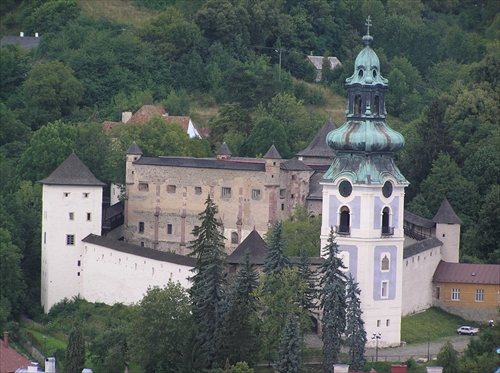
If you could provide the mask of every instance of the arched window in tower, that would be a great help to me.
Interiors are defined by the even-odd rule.
[[[238,233],[236,232],[232,232],[231,235],[231,244],[238,244]]]
[[[340,211],[340,225],[338,226],[337,233],[340,234],[350,234],[350,211],[348,207],[347,206],[343,206]]]
[[[378,95],[376,95],[374,99],[373,110],[373,114],[377,116],[381,115],[380,114],[380,99]]]
[[[389,257],[387,253],[383,253],[383,257],[381,261],[381,271],[388,271],[390,268],[390,261]]]
[[[362,108],[362,102],[361,95],[356,95],[354,101],[354,113],[357,114],[361,114]]]
[[[394,233],[393,228],[389,226],[390,222],[390,212],[389,207],[385,207],[382,212],[382,235],[386,236],[389,235],[393,235]]]

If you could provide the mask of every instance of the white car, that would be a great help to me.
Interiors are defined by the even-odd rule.
[[[468,334],[472,336],[476,335],[479,331],[479,329],[474,327],[468,326],[460,326],[456,331],[459,335],[464,334]]]

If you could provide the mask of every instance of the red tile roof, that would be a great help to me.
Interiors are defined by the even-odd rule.
[[[147,105],[143,105],[131,118],[127,123],[143,123],[149,120],[155,115],[162,116],[167,115],[167,113],[163,107],[161,106]]]
[[[488,284],[500,285],[500,265],[492,264],[480,264],[458,263],[450,263],[441,261],[438,266],[434,274],[433,279],[434,282],[455,283],[465,283]]]
[[[8,346],[8,342],[8,338],[5,338],[7,341],[0,340],[0,373],[8,373],[15,372],[18,368],[22,368],[26,369],[30,365],[30,361],[25,358],[10,347]]]
[[[103,128],[106,133],[114,126],[121,123],[121,122],[104,121],[102,125]]]

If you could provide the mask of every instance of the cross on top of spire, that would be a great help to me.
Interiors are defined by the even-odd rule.
[[[372,20],[371,19],[369,15],[367,19],[366,18],[366,22],[365,24],[367,27],[367,35],[370,35],[369,29],[371,25]]]

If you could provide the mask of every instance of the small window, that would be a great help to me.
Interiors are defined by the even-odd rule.
[[[377,327],[380,327],[381,323],[381,320],[377,320]]]
[[[293,180],[295,180],[295,175],[292,175],[291,178]]]
[[[80,272],[77,272],[77,276],[80,276]]]
[[[386,319],[386,326],[389,327],[390,325],[390,319]]]
[[[437,287],[436,290],[436,299],[439,300],[440,300],[440,287]]]
[[[273,162],[273,166],[276,166],[276,162],[274,160]]]
[[[222,198],[230,198],[231,196],[231,188],[227,187],[222,187]]]
[[[176,193],[176,185],[168,185],[167,188],[167,193]]]
[[[381,298],[388,298],[388,281],[382,281],[381,292]]]
[[[202,187],[197,186],[196,188],[195,186],[195,194],[197,195],[201,195],[202,193]]]
[[[194,228],[194,230],[198,230],[199,228],[200,227],[195,225]]]
[[[140,182],[138,188],[139,191],[149,191],[149,185],[148,183]]]
[[[291,194],[290,198],[291,196],[291,199],[294,199],[294,194]]]
[[[92,215],[89,211],[87,214],[87,221],[91,221],[91,215]]]
[[[75,235],[67,235],[66,242],[67,245],[74,245],[75,243]]]
[[[259,189],[252,189],[252,199],[255,200],[260,200],[261,198],[261,190]]]
[[[384,271],[388,271],[390,268],[390,261],[388,257],[388,254],[384,254],[384,255],[381,261],[381,270]]]
[[[81,262],[79,259],[77,262],[77,266],[81,266]]]
[[[283,204],[281,204],[281,210],[284,211],[285,209],[285,205]]]
[[[238,233],[234,232],[232,232],[231,235],[231,244],[238,244]]]
[[[139,233],[144,233],[144,222],[139,222]]]
[[[83,193],[83,198],[88,198],[89,197],[89,193]]]
[[[459,301],[460,299],[460,288],[452,288],[451,299],[451,300],[455,301]]]
[[[484,290],[482,289],[476,289],[475,296],[475,301],[478,302],[483,302],[484,300]]]
[[[281,199],[285,198],[286,194],[286,189],[280,189],[280,197]]]
[[[43,240],[44,242],[42,243],[46,244],[46,232],[44,232],[43,238],[44,236]]]
[[[167,224],[167,234],[172,234],[172,224]]]
[[[64,195],[64,197],[69,197],[70,193],[68,192],[63,193]]]
[[[74,214],[75,213],[71,212],[69,214],[69,220],[72,220],[70,221],[74,220]]]
[[[143,241],[141,241],[140,244],[141,247],[144,247],[145,245]],[[137,268],[137,263],[136,265],[136,270]]]

